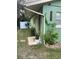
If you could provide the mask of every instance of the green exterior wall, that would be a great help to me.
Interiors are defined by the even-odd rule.
[[[34,27],[35,28],[37,33],[39,33],[39,22],[38,15],[36,15],[32,17],[30,21],[31,25],[31,27]]]
[[[43,14],[46,14],[46,16],[48,23],[55,23],[56,21],[56,14],[57,12],[61,12],[61,2],[59,1],[55,2],[51,2],[53,3],[43,5]],[[43,17],[41,21],[41,33],[45,33],[44,32],[46,33],[49,28],[50,30],[50,26],[47,26],[45,23],[45,18]],[[59,40],[57,41],[61,41],[61,28],[57,28],[57,30],[59,34]],[[50,11],[54,12],[52,14],[52,21],[50,21]],[[60,23],[60,25],[61,25],[61,24]]]

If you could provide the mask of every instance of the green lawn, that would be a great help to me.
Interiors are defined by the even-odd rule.
[[[17,41],[18,39],[17,48],[17,59],[61,59],[61,49],[51,49],[47,48],[43,45],[29,46],[28,46],[27,42],[27,36],[31,35],[30,34],[30,30],[18,30],[17,35]],[[26,40],[25,42],[20,42],[20,40]]]

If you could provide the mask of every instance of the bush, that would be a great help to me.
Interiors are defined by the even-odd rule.
[[[44,36],[45,44],[49,44],[50,45],[55,44],[57,39],[58,39],[58,33],[54,30],[57,30],[55,28],[55,24],[53,24],[55,23],[51,24],[51,29],[49,30],[48,31]]]

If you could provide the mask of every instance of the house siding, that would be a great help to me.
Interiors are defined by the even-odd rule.
[[[55,23],[61,25],[61,23],[56,22],[56,13],[59,12],[61,13],[61,2],[59,1],[55,2],[50,3],[50,5],[46,4],[47,5],[43,5],[43,14],[46,14],[46,16],[48,23]],[[43,30],[45,27],[45,34],[51,27],[45,24],[45,19],[42,21],[44,22],[43,27],[44,25]],[[59,34],[59,40],[58,40],[60,43],[61,39],[61,28],[59,28],[61,27],[57,28],[57,30]],[[52,11],[52,21],[50,21],[50,11]],[[60,20],[60,22],[61,22],[61,21]]]
[[[37,33],[39,33],[39,22],[38,15],[36,15],[30,19],[31,27],[34,27],[35,28]]]

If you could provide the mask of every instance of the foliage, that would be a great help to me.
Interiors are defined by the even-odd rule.
[[[55,44],[57,39],[58,39],[58,33],[56,31],[56,27],[55,29],[56,24],[54,23],[51,24],[47,22],[47,19],[45,14],[45,23],[50,27],[52,28],[48,29],[48,30],[44,36],[45,43],[46,45],[46,43],[50,45]]]
[[[34,27],[33,27],[29,30],[31,30],[31,36],[35,36],[35,33],[36,31]]]
[[[51,30],[47,32],[44,36],[45,43],[46,43],[50,45],[55,44],[57,39],[58,39],[58,34],[55,30],[54,32],[54,29],[51,29]]]
[[[37,33],[35,28],[33,27],[29,30],[31,30],[31,36],[35,36],[36,39],[39,39],[39,34]]]
[[[37,32],[35,35],[36,40],[37,39],[39,39],[39,34]]]

